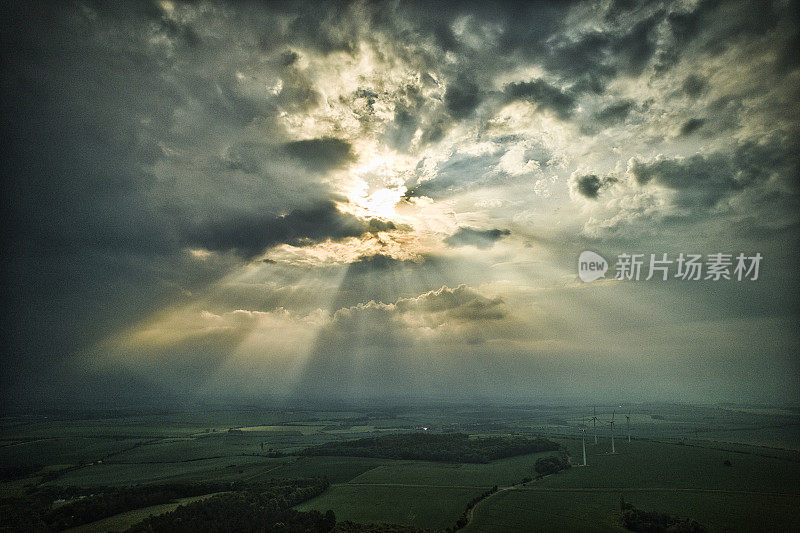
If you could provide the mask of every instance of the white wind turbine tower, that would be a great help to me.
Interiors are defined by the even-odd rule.
[[[583,462],[583,466],[587,466],[586,446],[585,445],[586,424],[582,424],[581,430],[582,434],[582,446]]]
[[[612,419],[609,421],[611,433],[611,441],[612,449],[611,453],[615,455],[615,444],[613,430],[614,425],[615,409],[612,413]]]
[[[596,407],[593,407],[593,416],[591,420],[593,421],[593,422],[594,444],[597,445],[598,444],[596,427],[597,416],[596,415]]]
[[[627,437],[629,444],[631,441],[630,422],[630,411],[626,416],[626,421]]]

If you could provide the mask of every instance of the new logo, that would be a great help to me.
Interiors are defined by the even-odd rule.
[[[608,263],[603,257],[596,253],[591,251],[583,251],[580,255],[578,261],[578,272],[580,279],[584,282],[591,282],[604,277],[608,267]]]

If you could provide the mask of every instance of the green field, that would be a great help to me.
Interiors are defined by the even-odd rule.
[[[465,532],[548,531],[584,531],[588,532],[627,531],[614,523],[619,496],[612,493],[554,493],[517,490],[510,490],[502,492],[480,504],[474,512],[473,521],[465,528]]]
[[[607,454],[608,441],[602,438],[597,447],[591,444],[587,448],[589,466],[575,468],[542,479],[522,488],[502,492],[480,504],[467,531],[571,531],[621,531],[617,514],[620,496],[642,509],[693,518],[713,531],[787,531],[800,529],[800,463],[796,454],[788,458],[768,458],[758,454],[764,450],[739,446],[737,452],[658,442],[618,441],[616,455]],[[575,459],[580,457],[580,441],[564,441]],[[725,459],[731,461],[731,466],[724,466]]]
[[[465,531],[621,531],[619,501],[621,496],[640,509],[694,519],[714,531],[800,531],[800,414],[790,411],[724,407],[649,405],[632,409],[632,443],[617,433],[617,454],[611,456],[608,425],[598,425],[599,445],[587,437],[588,468],[576,467],[581,459],[580,426],[589,408],[538,407],[422,408],[331,412],[234,410],[147,415],[143,414],[100,417],[7,417],[0,420],[0,465],[8,475],[0,481],[0,497],[25,498],[31,491],[102,487],[207,482],[267,482],[274,479],[326,477],[332,485],[319,496],[298,505],[296,509],[334,510],[337,519],[368,523],[392,523],[424,528],[452,528],[471,500],[496,484],[501,490],[478,504]],[[328,442],[359,439],[398,432],[415,433],[423,426],[436,433],[543,436],[561,443],[575,467],[521,486],[522,478],[535,477],[535,460],[553,453],[529,454],[485,463],[442,462],[361,457],[296,455],[305,448]],[[152,514],[171,509],[178,504],[168,503],[119,513],[91,526],[100,530],[126,527]],[[599,419],[611,418],[611,408],[598,408]]]
[[[682,491],[670,490],[660,491],[644,489],[622,491],[607,489],[564,489],[557,491],[538,489],[504,491],[478,506],[472,523],[464,530],[470,532],[493,531],[627,531],[619,525],[617,514],[620,495],[640,508],[693,518],[713,531],[797,531],[800,526],[800,517],[797,510],[800,506],[800,495],[779,496],[726,493],[686,490]]]
[[[617,442],[617,455],[607,455],[608,441],[601,440],[597,447],[590,445],[586,446],[590,468],[574,470],[540,481],[543,487],[554,488],[681,488],[694,487],[708,489],[741,490],[776,492],[797,492],[800,485],[800,464],[797,453],[792,459],[776,459],[750,453],[734,453],[718,449],[647,441]],[[580,441],[565,441],[576,461],[580,454]],[[725,459],[731,461],[732,467],[724,466]]]
[[[423,528],[445,528],[454,524],[469,500],[482,492],[482,489],[445,487],[420,487],[360,485],[341,484],[331,487],[325,494],[297,507],[302,510],[316,509],[322,511],[333,508],[337,519],[365,523],[393,523]]]
[[[180,498],[174,502],[146,507],[123,513],[104,519],[77,527],[65,530],[74,533],[99,533],[124,531],[133,525],[138,523],[150,516],[157,516],[171,511],[182,505],[206,499],[216,494],[210,494],[192,497]]]
[[[333,483],[345,482],[371,469],[386,463],[388,460],[368,458],[348,457],[297,457],[284,462],[282,466],[270,472],[270,476],[277,478],[302,477],[325,477]]]
[[[275,460],[256,457],[226,457],[222,458],[187,462],[165,463],[97,464],[67,472],[55,480],[45,483],[50,486],[122,486],[163,482],[217,480],[237,480],[256,475],[268,465],[272,466]]]
[[[21,464],[44,465],[60,464],[65,465],[96,461],[103,458],[123,451],[144,442],[138,439],[120,439],[85,437],[52,437],[34,440],[14,442],[0,447],[0,466],[9,466]]]
[[[149,462],[163,462],[180,461],[248,454],[256,454],[263,453],[260,444],[263,439],[230,434],[224,434],[217,436],[207,436],[195,438],[169,439],[164,439],[154,443],[141,446],[118,454],[113,457],[114,462],[132,462],[136,463]]]
[[[552,455],[553,451],[526,455],[494,461],[486,464],[456,464],[419,461],[393,461],[368,471],[353,479],[350,483],[387,483],[487,487],[494,485],[504,486],[519,483],[525,476],[534,477],[534,464],[538,458]]]

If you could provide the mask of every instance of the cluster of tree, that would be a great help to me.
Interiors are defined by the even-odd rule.
[[[349,521],[337,522],[335,527],[332,533],[424,533],[432,530],[424,530],[409,526],[382,523],[376,524],[362,524],[353,522]]]
[[[466,509],[460,516],[455,525],[450,531],[457,531],[465,527],[469,521],[469,514],[476,504],[486,498],[498,491],[498,486],[494,485],[493,487],[480,495],[475,497],[468,502]]]
[[[253,493],[237,493],[224,495],[180,507],[171,513],[147,519],[129,529],[127,533],[182,532],[197,532],[246,531],[314,533],[425,533],[425,531],[414,527],[392,524],[361,524],[350,521],[337,522],[333,511],[329,510],[323,513],[314,510],[306,512],[298,511],[285,506],[283,502],[276,502]]]
[[[544,458],[538,459],[535,464],[534,468],[539,476],[543,476],[553,474],[571,467],[570,463],[566,458],[557,456],[551,456]]]
[[[45,522],[55,529],[64,529],[88,523],[126,511],[169,502],[179,498],[201,495],[224,491],[247,491],[279,496],[288,491],[302,491],[312,487],[314,495],[327,488],[327,482],[316,479],[310,480],[285,480],[266,483],[251,484],[238,482],[216,482],[177,484],[169,484],[153,486],[110,488],[100,491],[96,489],[90,496],[79,499],[69,504],[56,508],[44,517]]]
[[[462,433],[446,434],[416,433],[390,435],[339,442],[331,442],[307,448],[300,455],[323,456],[348,456],[472,463],[485,463],[492,460],[538,452],[559,450],[559,444],[543,438],[494,436],[474,438]]]
[[[621,518],[622,524],[625,528],[631,531],[645,533],[704,533],[708,530],[696,521],[686,518],[680,518],[664,513],[652,511],[646,511],[636,508],[630,503],[621,498],[620,503]]]
[[[43,522],[42,517],[48,507],[44,502],[37,500],[32,501],[28,498],[18,497],[0,499],[0,531],[6,532],[25,531],[48,531],[51,529]]]
[[[174,501],[179,498],[222,492],[257,494],[289,507],[319,494],[327,488],[328,483],[325,479],[311,479],[277,480],[256,483],[230,482],[175,483],[159,485],[127,487],[96,487],[89,489],[70,487],[61,488],[51,487],[38,490],[23,498],[0,500],[0,530],[36,530],[40,531],[61,530],[89,523],[131,510]],[[65,499],[62,505],[52,508],[52,502]]]
[[[260,445],[261,453],[260,455],[272,458],[278,458],[283,457],[286,455],[279,450],[271,447],[265,448],[265,443],[261,441]]]
[[[22,464],[6,466],[0,466],[0,481],[13,480],[19,479],[31,476],[43,468],[42,464],[29,463],[31,464]]]
[[[291,491],[279,495],[272,492],[255,492],[247,491],[228,493],[182,506],[171,512],[158,516],[152,516],[129,529],[128,533],[161,532],[212,532],[229,531],[300,532],[330,532],[335,528],[336,520],[333,511],[328,511],[324,514],[314,510],[306,512],[294,510],[292,506],[314,495],[308,487]]]

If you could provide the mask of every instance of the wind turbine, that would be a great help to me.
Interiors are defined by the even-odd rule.
[[[583,466],[587,466],[587,461],[586,450],[585,441],[586,425],[582,424],[581,430],[582,434],[582,446],[583,462]]]
[[[630,444],[631,440],[630,423],[630,417],[631,419],[630,412],[626,415],[626,425],[628,441]]]
[[[597,445],[598,444],[596,428],[596,423],[597,419],[596,412],[596,407],[593,407],[593,416],[591,420],[593,421],[593,422],[594,444]]]
[[[611,433],[611,441],[612,449],[611,453],[615,455],[615,444],[613,430],[614,425],[615,409],[612,413],[612,419],[609,421]]]

